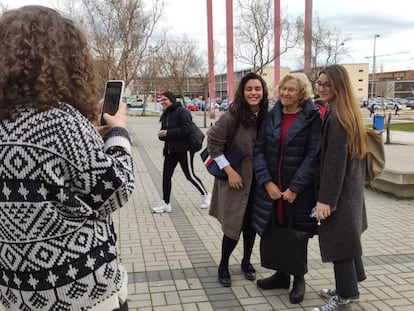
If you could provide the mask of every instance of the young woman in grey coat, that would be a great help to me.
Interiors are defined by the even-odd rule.
[[[322,289],[320,293],[322,297],[330,299],[325,306],[314,308],[313,311],[351,310],[349,303],[354,300],[359,298],[358,283],[366,278],[364,272],[361,258],[362,254],[361,234],[367,227],[367,221],[364,197],[364,191],[367,145],[366,131],[358,101],[354,93],[352,84],[345,68],[339,65],[331,65],[322,70],[318,78],[317,85],[321,99],[328,103],[328,110],[324,123],[317,161],[318,184],[316,211],[316,217],[321,223],[318,230],[321,255],[324,262],[333,262],[334,268],[336,289]]]
[[[259,126],[268,110],[268,91],[265,81],[258,75],[254,73],[248,73],[241,80],[235,94],[235,98],[228,111],[224,113],[208,132],[207,141],[207,146],[209,154],[228,175],[228,180],[222,180],[215,178],[210,209],[210,215],[216,218],[221,224],[223,232],[222,253],[218,271],[218,280],[225,287],[231,286],[231,279],[228,266],[230,257],[238,242],[241,232],[243,232],[244,252],[241,267],[246,279],[255,280],[255,270],[250,262],[251,255],[255,238],[255,233],[251,226],[250,218],[254,186],[253,157],[253,148]],[[222,152],[229,142],[243,151],[247,155],[238,166],[232,167]]]

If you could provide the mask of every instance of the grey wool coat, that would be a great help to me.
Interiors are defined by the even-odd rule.
[[[247,128],[237,124],[235,119],[229,112],[225,112],[214,125],[207,131],[207,146],[210,157],[215,158],[222,154],[227,141],[234,135],[232,142],[235,146],[244,151],[247,155],[237,167],[233,167],[240,175],[243,180],[244,185],[242,189],[238,190],[230,188],[227,180],[220,180],[215,178],[214,183],[209,214],[217,219],[221,224],[224,235],[234,240],[239,239],[251,189],[254,176],[253,167],[253,148],[256,140],[257,130],[257,125],[255,124]],[[234,132],[237,127],[237,133]]]
[[[364,197],[365,171],[366,167],[365,159],[351,159],[348,153],[347,144],[347,133],[333,113],[328,112],[324,122],[319,148],[317,166],[319,167],[317,180],[319,185],[318,194],[318,201],[337,208],[327,219],[321,221],[321,226],[318,226],[319,242],[322,260],[324,262],[333,262],[358,257],[362,255],[361,235],[367,227],[367,218]]]

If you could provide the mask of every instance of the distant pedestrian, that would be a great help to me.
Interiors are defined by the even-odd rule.
[[[195,175],[193,162],[195,153],[191,151],[188,142],[188,138],[192,130],[191,124],[192,120],[191,113],[180,104],[173,93],[168,91],[161,94],[160,102],[163,108],[163,112],[160,118],[161,128],[158,134],[159,139],[165,142],[163,151],[164,159],[162,188],[163,186],[163,198],[161,202],[151,210],[155,213],[171,212],[172,208],[170,203],[170,199],[172,184],[172,177],[177,164],[179,163],[186,177],[197,189],[201,195],[201,208],[205,209],[210,206],[210,195],[207,191],[201,180]]]
[[[375,109],[374,103],[371,103],[368,107],[368,108],[370,112],[370,117],[372,117],[373,113],[374,115]]]
[[[399,112],[400,108],[398,104],[395,104],[394,107],[395,112],[395,116],[399,116]]]

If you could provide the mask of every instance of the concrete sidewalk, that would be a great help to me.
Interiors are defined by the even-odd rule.
[[[172,201],[173,213],[153,214],[151,208],[161,199],[162,165],[162,143],[156,138],[159,127],[158,117],[130,117],[129,124],[133,140],[133,155],[136,165],[136,188],[129,204],[114,215],[114,221],[118,235],[123,259],[129,273],[129,310],[207,310],[309,310],[314,306],[325,304],[317,295],[321,287],[335,287],[332,265],[321,263],[317,238],[311,239],[309,246],[309,273],[305,276],[307,285],[305,299],[301,305],[290,305],[287,290],[273,290],[263,291],[257,288],[255,283],[244,279],[240,267],[243,249],[241,240],[230,260],[233,286],[225,289],[217,282],[217,267],[221,254],[222,231],[217,221],[208,215],[208,210],[200,210],[200,195],[187,180],[178,166],[173,178]],[[361,301],[351,306],[353,310],[386,310],[410,311],[414,309],[414,200],[400,200],[366,189],[366,200],[368,211],[369,228],[363,236],[365,265],[368,279],[360,284]],[[273,272],[260,267],[259,238],[257,238],[252,258],[252,262],[257,271],[258,278],[268,277]],[[212,189],[213,179],[206,171],[198,155],[195,156],[195,172],[204,182],[208,189]],[[402,154],[397,152],[390,158],[387,150],[388,164],[397,161]],[[203,124],[202,113],[192,114],[199,127]],[[413,150],[403,152],[411,155]]]

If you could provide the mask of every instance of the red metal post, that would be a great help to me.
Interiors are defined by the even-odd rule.
[[[214,61],[214,52],[213,29],[213,23],[212,4],[212,0],[207,0],[207,21],[208,43],[208,65],[209,87],[209,96],[210,114],[210,118],[213,119],[215,118],[215,84]],[[207,101],[206,104],[207,106]]]
[[[227,98],[229,105],[233,101],[234,93],[234,64],[233,57],[234,53],[233,38],[233,4],[232,0],[226,0],[226,26],[227,48]]]
[[[281,33],[280,26],[280,17],[281,19],[280,10],[280,0],[274,0],[274,53],[275,57],[274,64],[274,87],[278,87],[280,79],[280,31]]]
[[[304,58],[304,73],[309,76],[310,72],[311,51],[311,47],[312,25],[312,0],[306,0],[305,5],[305,34],[304,32],[305,38],[304,43],[305,47]]]

